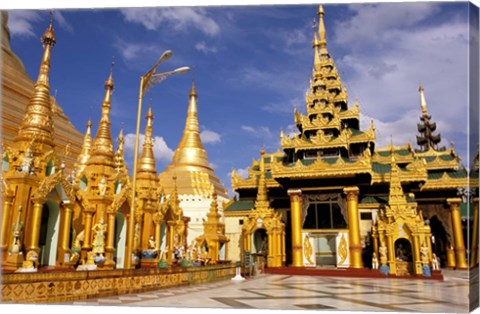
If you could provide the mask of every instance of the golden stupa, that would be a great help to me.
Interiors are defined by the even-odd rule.
[[[185,128],[180,143],[175,151],[171,164],[166,169],[160,176],[160,183],[164,189],[164,192],[168,195],[172,193],[173,181],[173,176],[176,176],[176,182],[179,195],[195,195],[210,196],[213,191],[221,198],[227,198],[227,192],[215,174],[209,163],[207,153],[201,141],[199,128],[197,104],[197,94],[195,84],[192,85],[189,95],[190,98]]]
[[[10,34],[8,26],[8,16],[7,11],[2,11],[1,16],[2,25],[1,28],[2,52],[1,65],[2,89],[1,101],[2,111],[2,145],[11,145],[14,138],[17,134],[20,126],[24,117],[25,110],[32,96],[35,84],[28,75],[22,62],[14,52],[10,49]],[[53,123],[55,127],[53,136],[55,143],[55,149],[58,155],[62,156],[67,155],[64,159],[66,164],[67,169],[72,169],[77,157],[80,153],[82,145],[83,136],[70,121],[54,97],[48,96],[54,112],[53,119]]]

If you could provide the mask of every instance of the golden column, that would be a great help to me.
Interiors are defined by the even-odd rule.
[[[116,213],[111,207],[107,207],[107,237],[105,249],[106,254],[105,255],[106,259],[105,266],[108,268],[114,268],[115,263],[113,260],[115,253],[114,241],[115,235],[115,223]]]
[[[453,248],[450,243],[449,246],[447,248],[447,262],[446,267],[450,269],[452,269],[456,267],[455,254],[454,248]]]
[[[167,221],[168,231],[167,236],[168,250],[167,260],[169,264],[172,264],[173,260],[174,244],[174,226],[175,222],[171,221]]]
[[[155,226],[155,233],[154,237],[155,241],[155,249],[157,250],[158,254],[157,258],[159,258],[160,254],[161,234],[161,226],[162,218],[161,216],[158,212],[154,214],[153,219]]]
[[[39,241],[42,214],[43,206],[45,199],[35,199],[31,218],[30,223],[27,230],[30,230],[30,233],[24,235],[30,235],[25,243],[27,247],[27,251],[35,251],[38,253],[40,252],[40,248],[38,247]]]
[[[456,259],[456,269],[468,269],[468,266],[466,262],[466,251],[464,243],[464,239],[462,229],[461,217],[460,212],[460,208],[461,198],[450,198],[446,200],[450,206],[451,212],[452,224],[454,236],[455,251]]]
[[[474,206],[473,213],[472,239],[471,249],[471,254],[470,267],[475,267],[478,263],[478,257],[479,251],[478,253],[479,247],[478,248],[479,238],[479,229],[478,231],[479,225],[479,199],[474,199],[473,206]]]
[[[63,210],[63,218],[61,230],[61,246],[59,252],[57,256],[57,262],[62,265],[65,263],[65,254],[70,254],[70,237],[72,218],[72,214],[73,212],[70,204],[62,204]]]
[[[82,248],[82,253],[86,254],[91,248],[91,237],[92,221],[92,217],[93,213],[89,210],[84,212],[85,216],[85,220],[84,237],[84,242]],[[83,255],[82,258],[84,257]]]
[[[302,202],[301,193],[302,193],[300,189],[291,189],[287,191],[290,198],[291,208],[291,219],[292,241],[292,266],[297,267],[303,267],[303,255],[302,232],[302,221],[301,217],[302,209]]]
[[[13,204],[13,197],[9,196],[4,196],[4,201],[2,219],[0,242],[1,251],[5,252],[8,248],[8,233],[10,230],[9,226],[11,225],[10,223],[10,219],[11,211]],[[2,254],[3,257],[6,257],[6,254]]]
[[[413,272],[414,270],[415,274],[422,274],[422,266],[420,252],[420,238],[418,233],[412,233],[412,236],[414,241],[413,248],[414,258],[413,263],[414,261],[414,267]]]
[[[358,210],[358,203],[359,187],[348,187],[343,189],[347,197],[348,226],[349,230],[349,240],[350,262],[350,268],[356,268],[358,269],[363,268],[362,253],[362,248],[360,236],[360,226]]]

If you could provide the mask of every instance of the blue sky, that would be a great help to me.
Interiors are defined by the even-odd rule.
[[[203,142],[212,165],[221,181],[230,189],[230,173],[233,168],[244,174],[263,144],[268,153],[279,149],[279,133],[293,131],[293,107],[305,112],[305,94],[311,74],[313,55],[311,44],[313,37],[312,21],[316,16],[318,4],[313,5],[172,7],[153,8],[56,10],[54,23],[58,43],[53,50],[50,84],[53,95],[57,90],[57,99],[76,127],[83,133],[87,120],[91,117],[96,133],[104,91],[103,85],[108,75],[113,54],[115,56],[114,79],[116,88],[112,100],[112,133],[116,139],[122,125],[127,136],[127,156],[131,160],[136,119],[139,78],[153,65],[164,50],[171,49],[174,56],[160,66],[159,71],[167,71],[184,65],[192,67],[191,73],[171,76],[144,97],[144,116],[151,103],[155,117],[157,171],[161,172],[168,165],[184,129],[190,85],[194,79],[198,91],[199,118]],[[468,23],[468,5],[464,3],[422,3],[351,4],[325,4],[328,50],[335,60],[352,105],[358,99],[362,115],[361,128],[366,130],[373,118],[377,132],[377,148],[389,143],[391,133],[395,144],[402,145],[410,141],[415,145],[416,125],[421,114],[418,86],[423,83],[429,111],[442,135],[442,143],[449,147],[452,140],[466,165],[466,147],[468,99]],[[23,61],[31,78],[37,78],[42,49],[39,38],[48,24],[48,11],[10,11],[11,47]]]

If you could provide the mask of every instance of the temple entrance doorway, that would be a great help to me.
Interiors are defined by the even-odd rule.
[[[41,223],[39,239],[39,248],[41,249],[40,256],[40,266],[56,266],[57,249],[59,232],[60,217],[60,210],[58,204],[50,200],[43,205]]]
[[[254,231],[252,239],[253,243],[252,248],[252,254],[254,263],[258,266],[261,272],[266,266],[267,257],[268,253],[268,236],[266,230],[262,228],[259,228]]]
[[[336,266],[336,239],[337,233],[331,232],[323,232],[321,233],[312,233],[311,236],[313,238],[315,255],[316,263],[317,266]]]
[[[447,259],[447,254],[446,250],[448,245],[447,233],[441,221],[436,217],[438,216],[434,216],[429,219],[429,224],[431,228],[432,240],[432,251],[436,256],[440,258],[442,266],[444,266]]]
[[[126,219],[122,212],[118,212],[115,218],[115,242],[114,240],[116,251],[115,250],[116,269],[124,269],[124,261],[126,241]]]
[[[413,256],[412,251],[411,242],[404,238],[400,238],[394,242],[395,252],[396,274],[399,275],[407,275],[413,273],[412,256]]]

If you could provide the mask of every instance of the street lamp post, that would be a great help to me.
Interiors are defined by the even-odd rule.
[[[137,172],[138,153],[142,107],[142,100],[145,93],[156,84],[163,82],[167,77],[173,74],[185,73],[189,71],[190,67],[184,67],[178,68],[172,71],[161,73],[156,73],[159,64],[171,57],[172,53],[169,49],[162,54],[162,55],[157,62],[145,75],[141,76],[138,101],[138,107],[136,127],[136,132],[134,150],[133,176],[132,183],[130,217],[128,226],[129,232],[125,264],[127,269],[133,268],[132,260],[133,254],[135,219],[136,182]]]

